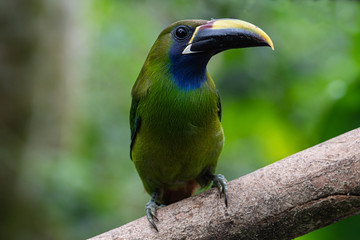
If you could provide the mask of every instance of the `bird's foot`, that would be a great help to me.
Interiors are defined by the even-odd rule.
[[[216,174],[218,175],[213,175],[213,187],[217,187],[220,193],[220,199],[222,196],[222,194],[224,194],[225,200],[225,204],[227,208],[228,206],[228,191],[227,182],[226,178],[222,175],[220,174]]]
[[[151,197],[151,198],[147,204],[145,206],[145,210],[146,216],[151,225],[152,225],[157,232],[158,232],[158,229],[154,221],[154,220],[159,221],[156,215],[156,211],[157,209],[162,207],[166,205],[160,205],[156,203],[156,202],[158,195],[156,192],[154,192]]]

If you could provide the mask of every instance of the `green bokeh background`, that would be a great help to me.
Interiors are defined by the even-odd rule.
[[[226,139],[225,145],[219,160],[217,172],[224,174],[228,180],[232,180],[290,155],[360,126],[360,4],[355,1],[260,1],[214,0],[138,1],[92,0],[69,6],[76,16],[73,28],[79,28],[79,37],[83,39],[81,63],[75,61],[73,71],[78,71],[79,80],[70,92],[71,120],[61,133],[66,143],[51,147],[24,148],[23,160],[19,169],[15,186],[18,194],[33,210],[30,215],[23,213],[7,220],[7,228],[1,233],[16,239],[84,239],[117,227],[144,215],[144,206],[149,197],[144,190],[129,155],[130,136],[128,118],[131,99],[130,92],[148,52],[160,31],[172,22],[183,19],[238,18],[253,23],[263,29],[274,40],[275,52],[268,48],[256,48],[227,51],[214,57],[209,64],[208,71],[215,81],[222,99],[223,113],[222,121]],[[358,215],[306,235],[297,239],[353,239],[360,236],[360,216]],[[39,125],[31,124],[26,142],[31,147]],[[36,221],[41,221],[41,226],[36,226]]]

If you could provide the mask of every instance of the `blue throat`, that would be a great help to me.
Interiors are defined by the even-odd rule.
[[[191,54],[183,55],[181,50],[174,44],[170,49],[169,53],[170,65],[170,72],[174,80],[178,87],[182,90],[189,91],[200,88],[207,79],[206,72],[206,67],[210,57],[206,55],[197,53]]]

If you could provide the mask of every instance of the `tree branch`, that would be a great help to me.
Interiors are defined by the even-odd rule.
[[[226,209],[223,199],[219,199],[219,194],[215,188],[203,193],[168,206],[158,210],[158,221],[159,234],[155,231],[144,217],[95,237],[91,240],[120,239],[291,239],[305,234],[360,212],[360,128],[339,136],[286,158],[228,183],[229,187],[229,207]]]

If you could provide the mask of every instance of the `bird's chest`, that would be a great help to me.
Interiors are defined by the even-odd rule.
[[[153,174],[153,178],[158,181],[168,182],[176,185],[190,179],[194,179],[205,167],[214,165],[222,148],[223,140],[223,133],[219,119],[217,115],[217,97],[216,92],[210,91],[205,91],[181,92],[175,92],[171,90],[155,92],[153,87],[152,92],[148,93],[147,98],[140,107],[141,124],[135,145],[135,161],[137,165],[146,166],[144,169],[157,169]]]
[[[153,136],[165,138],[169,141],[171,139],[182,141],[186,140],[189,138],[199,137],[213,130],[213,125],[218,121],[216,111],[217,113],[216,97],[211,92],[199,89],[198,90],[188,91],[167,91],[160,94],[154,94],[154,97],[150,96],[149,101],[148,108],[143,110],[147,112],[146,113],[143,119],[143,123],[151,134]]]

